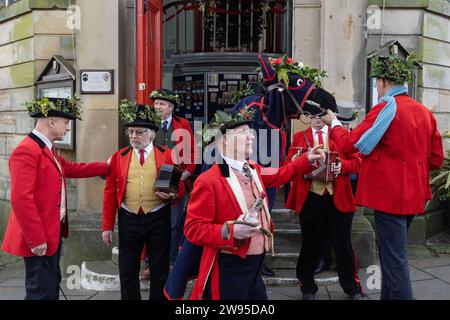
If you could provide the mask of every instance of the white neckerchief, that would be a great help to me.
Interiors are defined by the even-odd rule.
[[[230,167],[239,171],[239,172],[243,172],[243,167],[246,162],[247,161],[244,161],[233,159],[226,157],[223,155],[221,155],[225,161]]]
[[[146,161],[148,157],[149,156],[153,149],[153,144],[152,142],[145,148],[144,149],[144,157]],[[133,148],[134,151],[137,157],[137,159],[140,159],[139,149]]]

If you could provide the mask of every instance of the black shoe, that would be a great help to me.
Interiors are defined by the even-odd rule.
[[[325,270],[328,270],[330,266],[324,259],[320,259],[317,264],[314,271],[314,274],[317,274]]]
[[[351,295],[350,296],[351,300],[367,300],[367,296],[364,294],[360,293],[356,293]]]
[[[302,300],[315,300],[315,295],[312,293],[303,293],[303,297]]]
[[[263,263],[261,267],[261,272],[263,276],[266,276],[271,277],[275,276],[275,272],[269,268]]]

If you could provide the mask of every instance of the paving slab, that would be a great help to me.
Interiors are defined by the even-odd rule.
[[[432,279],[434,278],[432,274],[431,276],[429,273],[423,271],[411,265],[410,266],[410,274],[411,280],[412,282],[417,281]]]
[[[24,277],[21,278],[11,279],[3,281],[0,283],[0,287],[24,287],[25,283],[25,281]]]
[[[437,267],[423,268],[422,270],[427,273],[432,275],[439,279],[444,281],[450,284],[450,266],[435,266]]]
[[[442,256],[433,258],[415,259],[411,259],[409,260],[409,264],[417,268],[425,268],[429,267],[446,266],[446,265],[450,266],[450,255],[445,255],[447,256]]]
[[[118,292],[100,292],[90,298],[89,300],[120,300],[120,293]]]
[[[24,300],[25,296],[25,288],[23,287],[0,287],[0,300]]]
[[[419,300],[450,300],[450,285],[442,280],[436,279],[432,279],[430,280],[417,281],[412,283],[414,297]]]

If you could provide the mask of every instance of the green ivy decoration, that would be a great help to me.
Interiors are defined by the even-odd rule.
[[[32,102],[25,102],[25,105],[29,113],[41,112],[46,118],[50,110],[58,111],[70,114],[74,116],[77,120],[82,120],[81,115],[82,111],[80,107],[81,107],[81,100],[78,96],[74,95],[74,97],[61,99],[55,102],[51,101],[47,97],[34,99]]]
[[[119,116],[122,121],[126,124],[135,122],[138,117],[144,120],[149,120],[153,123],[158,124],[162,121],[162,115],[159,111],[152,107],[148,106],[143,110],[139,110],[138,106],[136,102],[125,99],[122,99],[119,108]]]
[[[178,94],[174,95],[169,95],[163,94],[155,90],[156,91],[152,91],[150,95],[150,98],[155,99],[166,99],[175,101],[178,105],[181,101],[180,97]]]
[[[289,73],[296,74],[308,79],[312,82],[318,87],[323,88],[322,81],[328,76],[326,71],[308,67],[303,62],[294,60],[286,55],[276,58],[269,58],[269,63],[272,68],[276,71],[279,82],[284,82],[287,86],[289,83]],[[261,67],[258,67],[258,71],[262,74]]]
[[[234,115],[220,110],[216,112],[213,119],[210,124],[204,127],[202,131],[202,137],[203,137],[201,145],[203,149],[208,145],[216,135],[224,129],[233,125],[240,122],[252,120],[255,116],[256,110],[247,106],[239,110],[239,112]]]
[[[247,85],[246,87],[240,90],[238,90],[233,93],[232,102],[233,103],[235,104],[236,103],[242,99],[244,98],[255,94],[255,90],[251,87]]]
[[[403,84],[412,80],[413,76],[414,67],[417,63],[415,53],[410,54],[406,59],[400,58],[397,54],[393,53],[387,57],[383,57],[375,56],[371,58],[371,71],[370,76],[377,78],[383,78],[391,81],[396,84]]]

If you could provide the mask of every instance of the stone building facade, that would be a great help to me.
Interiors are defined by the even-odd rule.
[[[23,102],[36,96],[35,80],[53,55],[60,55],[70,62],[77,71],[77,92],[80,86],[79,69],[114,69],[114,93],[95,95],[81,94],[84,109],[82,121],[76,124],[76,150],[61,150],[62,154],[69,159],[79,161],[94,161],[105,160],[124,142],[117,116],[119,100],[126,97],[132,99],[136,90],[134,46],[135,25],[133,0],[19,0],[14,2],[2,0],[0,4],[0,238],[2,238],[8,219],[10,207],[8,158],[14,148],[33,127],[34,123],[24,110]],[[292,40],[287,53],[309,65],[327,70],[329,76],[324,82],[324,87],[335,94],[337,100],[353,101],[360,109],[362,117],[366,109],[367,81],[367,55],[387,41],[397,39],[407,50],[416,51],[423,67],[418,76],[418,98],[435,113],[441,134],[450,129],[450,2],[443,0],[289,0],[290,27]],[[65,245],[65,264],[79,263],[84,260],[110,258],[110,251],[101,243],[100,228],[103,182],[100,178],[70,181],[69,208],[72,212],[70,240]],[[173,65],[164,72],[164,85],[171,87]],[[298,121],[293,124],[294,130],[304,129],[304,125]],[[80,16],[67,8],[78,8]],[[422,232],[420,238],[411,240],[422,241],[426,235]],[[422,226],[428,230],[438,226]],[[177,61],[183,60],[182,55],[178,55]],[[447,150],[450,145],[445,141]]]

